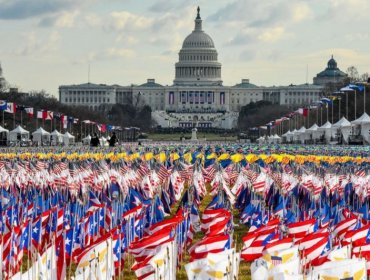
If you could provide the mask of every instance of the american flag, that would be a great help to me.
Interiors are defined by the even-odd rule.
[[[274,266],[276,266],[282,264],[282,257],[276,256],[271,256],[271,261]]]
[[[162,182],[166,180],[170,174],[167,169],[164,165],[161,165],[158,172],[158,176],[159,178]]]
[[[365,177],[366,173],[367,172],[363,169],[360,169],[356,171],[355,174],[357,176],[361,177]]]
[[[213,179],[216,172],[216,170],[214,166],[215,165],[212,165],[206,168],[203,168],[202,171],[204,178],[206,182],[211,182]]]

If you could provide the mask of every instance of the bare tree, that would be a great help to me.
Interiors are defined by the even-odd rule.
[[[361,74],[360,79],[361,82],[367,82],[369,78],[370,77],[368,72],[364,72],[366,73]]]
[[[132,103],[135,109],[137,109],[142,108],[145,104],[145,102],[142,96],[142,93],[140,92],[137,93],[139,94],[133,95],[133,98]]]
[[[1,64],[0,65],[0,92],[4,92],[7,91],[8,87],[8,85],[4,77],[3,76]]]
[[[358,71],[356,67],[355,66],[351,66],[347,68],[346,73],[347,73],[351,83],[356,82],[358,82],[360,80],[360,76]]]

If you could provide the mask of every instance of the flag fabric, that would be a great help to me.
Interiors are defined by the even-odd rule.
[[[0,111],[5,111],[7,108],[7,102],[3,100],[0,100]]]
[[[348,87],[354,90],[362,92],[362,90],[363,92],[365,87],[364,85],[354,84],[349,84]]]
[[[330,105],[332,105],[333,101],[331,99],[324,97],[325,98],[321,98],[320,101],[325,104]]]
[[[7,101],[6,106],[5,112],[15,114],[16,112],[16,104],[12,102],[8,102]]]
[[[44,111],[43,114],[43,119],[48,120],[52,120],[54,117],[54,113],[51,111]]]
[[[93,244],[80,253],[76,258],[78,262],[77,268],[75,274],[76,277],[80,277],[80,279],[91,279],[89,275],[101,275],[105,277],[105,279],[109,279],[113,276],[113,272],[112,268],[113,266],[112,259],[113,261],[112,248],[112,239],[109,237],[103,237],[97,241]]]
[[[307,108],[299,108],[296,112],[299,114],[305,116],[303,117],[307,117],[309,112],[309,109]]]
[[[28,116],[28,117],[32,118],[34,114],[34,111],[32,107],[26,107],[25,110]]]
[[[40,119],[45,119],[43,120],[47,119],[48,115],[48,111],[44,110],[40,111],[37,111],[37,118]]]
[[[64,129],[67,129],[68,125],[68,116],[62,114],[61,117],[61,122],[63,126]]]
[[[343,261],[333,262],[327,263],[319,267],[315,267],[310,275],[311,279],[350,279],[363,280],[367,279],[366,264],[365,260],[357,259],[348,259]]]

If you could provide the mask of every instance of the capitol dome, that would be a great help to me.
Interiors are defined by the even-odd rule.
[[[182,48],[215,48],[214,43],[211,37],[203,31],[198,31],[194,30],[193,32],[186,37],[183,43]]]
[[[194,30],[185,39],[182,45],[182,48],[179,53],[179,61],[175,65],[176,70],[174,84],[177,85],[222,85],[221,74],[221,63],[218,62],[218,54],[212,39],[208,34],[203,31],[202,26],[202,20],[200,16],[200,10],[198,6]]]

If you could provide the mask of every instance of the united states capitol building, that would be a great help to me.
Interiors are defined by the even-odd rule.
[[[175,77],[171,86],[164,86],[156,83],[154,79],[147,79],[146,83],[138,86],[134,85],[128,86],[98,84],[88,83],[77,85],[64,85],[59,87],[59,97],[61,102],[68,105],[84,105],[96,110],[100,110],[104,107],[118,103],[125,104],[130,103],[134,104],[149,105],[152,109],[152,118],[159,125],[163,127],[215,127],[228,129],[236,127],[238,115],[241,107],[250,103],[262,100],[270,101],[277,104],[297,106],[315,101],[320,97],[325,83],[339,80],[346,75],[337,68],[337,64],[333,58],[329,60],[328,67],[314,78],[314,84],[265,87],[255,85],[248,79],[242,79],[240,83],[232,86],[224,86],[222,79],[222,65],[218,60],[218,53],[212,38],[203,30],[199,7],[198,6],[194,29],[185,39],[179,52],[179,59],[175,66]]]

